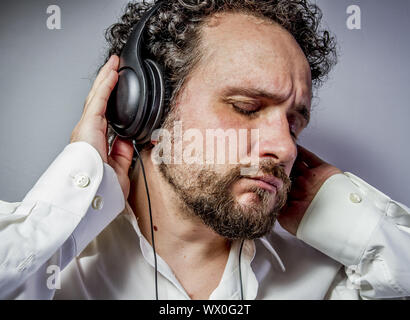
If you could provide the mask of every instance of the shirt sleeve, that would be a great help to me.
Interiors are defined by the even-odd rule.
[[[405,297],[410,296],[410,217],[409,208],[393,200],[351,173],[333,175],[323,185],[309,207],[300,224],[297,233],[298,238],[344,265],[341,276],[339,274],[330,293],[330,298],[343,299],[381,299]]]
[[[115,172],[111,167],[103,162],[97,150],[87,143],[83,142],[77,142],[67,146],[55,160],[25,197],[21,203],[8,203],[0,201],[0,299],[51,299],[58,288],[59,272],[95,238],[125,207],[125,200]]]

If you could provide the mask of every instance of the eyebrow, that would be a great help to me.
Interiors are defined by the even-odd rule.
[[[237,95],[245,96],[256,99],[261,98],[269,100],[276,102],[280,102],[286,100],[286,96],[265,91],[265,90],[236,87],[227,87],[222,93],[225,97]],[[296,111],[304,118],[306,122],[306,126],[310,123],[310,112],[306,105],[302,104],[296,106]]]

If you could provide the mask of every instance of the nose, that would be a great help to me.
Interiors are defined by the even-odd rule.
[[[297,146],[295,141],[290,132],[288,119],[286,113],[279,110],[277,110],[262,118],[259,126],[259,159],[262,160],[270,158],[275,160],[276,163],[284,168],[289,175],[294,162],[297,156]]]

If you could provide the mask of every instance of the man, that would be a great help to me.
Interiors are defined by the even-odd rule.
[[[247,147],[237,153],[241,161],[250,153],[258,162],[258,171],[244,176],[242,163],[195,162],[190,164],[177,162],[155,164],[153,155],[162,142],[154,138],[141,151],[151,198],[157,262],[152,251],[151,228],[143,172],[138,164],[128,175],[133,158],[132,142],[117,139],[108,153],[106,110],[108,99],[118,80],[118,57],[134,24],[146,11],[148,4],[130,3],[121,21],[110,29],[111,57],[100,71],[86,101],[83,116],[73,132],[70,143],[21,203],[1,205],[0,285],[2,298],[77,299],[154,299],[158,290],[159,299],[349,299],[395,298],[410,296],[409,211],[352,174],[344,173],[297,145],[297,137],[308,124],[313,86],[321,83],[335,60],[334,42],[327,32],[319,31],[320,10],[303,0],[287,1],[180,1],[165,1],[148,23],[145,40],[147,50],[165,68],[168,109],[162,128],[170,132],[174,156],[178,142],[185,150],[190,143],[171,130],[176,123],[182,123],[182,133],[195,129],[205,137],[207,130],[259,131],[258,139],[248,139]],[[61,283],[52,271],[62,270]],[[156,264],[159,278],[154,282]]]

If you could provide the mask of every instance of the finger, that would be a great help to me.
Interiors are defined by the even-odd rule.
[[[305,191],[298,189],[293,189],[288,193],[287,198],[287,202],[290,202],[301,201],[306,198],[306,191]]]
[[[306,165],[310,168],[313,168],[326,163],[325,161],[321,159],[317,156],[308,150],[299,145],[298,146],[298,160],[300,161],[304,161]]]
[[[292,171],[293,173],[297,175],[301,174],[302,175],[310,169],[306,162],[303,160],[299,158],[297,158],[293,166]]]
[[[109,158],[109,163],[114,169],[117,172],[127,173],[131,165],[133,157],[134,151],[133,146],[131,141],[127,140],[122,140],[121,138],[117,137],[114,142],[111,151]]]
[[[101,69],[94,82],[91,91],[95,91],[109,74],[111,70],[117,71],[119,62],[119,60],[118,56],[114,55],[113,55]]]
[[[100,85],[97,89],[88,106],[85,112],[85,116],[89,115],[96,116],[100,116],[105,117],[105,114],[108,100],[118,80],[118,73],[112,69],[107,77]]]
[[[110,57],[110,58],[103,67],[102,67],[97,76],[90,91],[86,100],[86,105],[87,107],[87,102],[89,102],[95,94],[95,93],[97,89],[101,84],[109,75],[110,71],[112,70],[116,71],[118,68],[119,63],[119,59],[118,56],[114,55]]]

